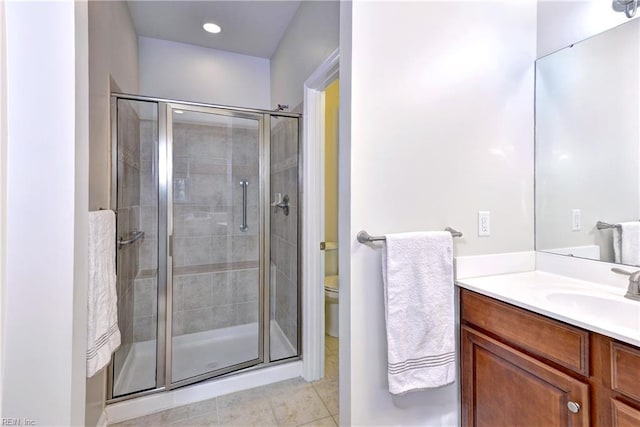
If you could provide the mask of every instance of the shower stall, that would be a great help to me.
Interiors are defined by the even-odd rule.
[[[298,114],[219,106],[113,93],[111,101],[112,127],[112,157],[111,208],[117,212],[117,274],[118,320],[123,342],[113,357],[109,370],[108,398],[111,402],[178,387],[242,370],[254,369],[300,357],[300,352],[299,179],[299,152],[300,118]]]

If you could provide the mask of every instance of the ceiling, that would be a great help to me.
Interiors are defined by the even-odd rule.
[[[301,2],[293,0],[267,1],[261,0],[247,1],[243,0],[227,1],[218,0],[212,1],[139,1],[127,1],[137,34],[141,36],[191,44],[216,49],[265,58],[271,57]],[[204,31],[201,26],[206,22],[212,22],[222,27],[222,33],[211,34]]]

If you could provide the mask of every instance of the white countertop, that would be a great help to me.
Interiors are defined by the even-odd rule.
[[[569,324],[613,338],[640,347],[640,301],[634,301],[624,298],[625,289],[595,283],[539,271],[527,272],[458,279],[455,283],[461,287]]]

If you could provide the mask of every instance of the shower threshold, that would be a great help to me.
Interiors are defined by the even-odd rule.
[[[178,381],[245,361],[256,358],[258,353],[258,322],[178,336],[173,339],[172,377],[174,381]],[[136,391],[149,390],[155,388],[156,370],[155,372],[156,340],[134,343],[114,384],[114,396],[122,396]],[[271,360],[274,361],[294,356],[297,352],[275,320],[270,322],[271,346]]]

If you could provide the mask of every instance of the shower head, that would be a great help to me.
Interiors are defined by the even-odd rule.
[[[612,7],[614,11],[619,12],[625,12],[625,14],[628,18],[632,18],[635,14],[640,0],[614,0],[612,3]]]

